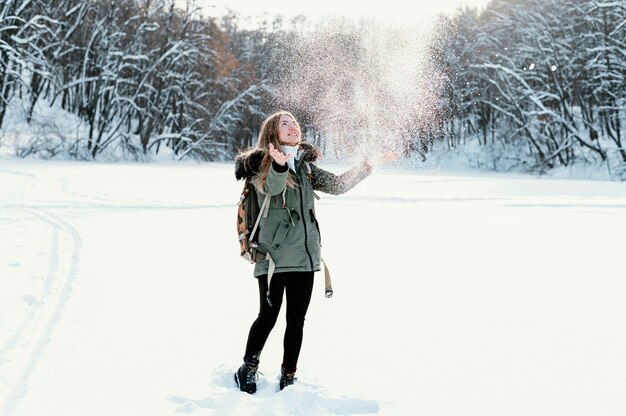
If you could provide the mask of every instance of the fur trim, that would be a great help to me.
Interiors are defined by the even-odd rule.
[[[258,173],[264,156],[264,151],[260,149],[256,149],[249,154],[241,153],[235,158],[235,175],[237,180],[254,177]],[[304,150],[302,157],[304,161],[315,163],[320,155],[318,149],[311,144],[303,141],[300,144],[300,149]]]
[[[255,149],[252,153],[246,154],[240,154],[236,157],[235,162],[235,174],[237,181],[245,178],[250,178],[254,176],[258,173],[262,161],[264,156],[264,152],[260,149]]]
[[[313,145],[307,142],[302,141],[300,144],[300,148],[304,150],[303,156],[303,160],[310,162],[315,163],[317,160],[321,155],[319,150]]]

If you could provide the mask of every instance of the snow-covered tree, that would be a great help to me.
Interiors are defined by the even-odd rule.
[[[626,92],[623,87],[626,61],[624,42],[626,1],[528,0],[521,2],[510,0],[493,0],[481,15],[467,9],[454,20],[454,28],[435,43],[441,47],[434,54],[447,63],[454,74],[449,80],[449,107],[465,128],[467,134],[475,135],[480,144],[490,147],[491,165],[497,168],[508,168],[515,164],[541,171],[558,166],[566,166],[579,160],[607,162],[611,154],[620,155],[620,164],[626,164],[622,135]],[[460,105],[457,97],[463,97]],[[448,128],[447,135],[454,133]]]

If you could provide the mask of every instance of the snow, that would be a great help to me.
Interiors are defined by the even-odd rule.
[[[235,230],[235,206],[241,187],[228,164],[165,163],[139,164],[21,160],[0,155],[0,414],[8,416],[57,415],[298,415],[621,415],[626,414],[626,284],[623,263],[626,240],[626,189],[624,183],[457,171],[413,171],[406,169],[381,169],[345,196],[323,196],[318,205],[324,254],[333,275],[334,298],[324,299],[323,279],[318,278],[307,320],[296,385],[277,393],[277,379],[282,355],[283,311],[263,353],[258,394],[251,396],[237,390],[231,375],[240,364],[247,333],[257,313],[257,289],[250,266],[238,258]]]

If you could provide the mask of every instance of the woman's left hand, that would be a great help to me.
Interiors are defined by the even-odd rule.
[[[269,153],[273,160],[278,164],[282,166],[286,165],[285,164],[291,156],[286,154],[282,152],[277,149],[270,143],[269,146]]]

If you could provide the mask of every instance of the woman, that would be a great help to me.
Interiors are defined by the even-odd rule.
[[[370,174],[372,167],[366,160],[342,175],[335,175],[316,166],[317,152],[311,145],[301,140],[301,129],[294,116],[287,111],[279,111],[267,117],[261,127],[256,147],[240,154],[236,159],[236,179],[251,178],[259,201],[263,200],[268,194],[271,198],[267,216],[262,216],[257,234],[259,246],[272,257],[274,269],[270,266],[270,261],[262,261],[255,264],[254,275],[258,280],[260,311],[250,330],[242,365],[235,374],[235,380],[240,390],[252,394],[256,392],[257,371],[261,353],[279,313],[285,291],[287,308],[286,319],[287,323],[284,339],[284,352],[279,385],[281,389],[294,383],[297,363],[302,343],[304,319],[311,299],[314,274],[321,267],[319,225],[316,218],[314,202],[315,198],[314,190],[336,195],[346,192]]]

